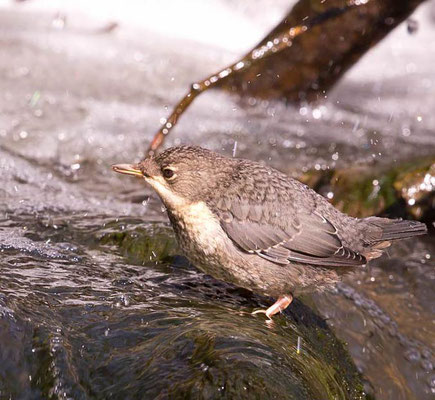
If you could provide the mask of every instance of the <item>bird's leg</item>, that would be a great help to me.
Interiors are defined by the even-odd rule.
[[[271,319],[271,317],[279,312],[281,312],[287,308],[291,303],[293,299],[293,295],[290,294],[286,295],[280,296],[276,302],[266,310],[257,310],[253,312],[252,311],[252,315],[263,313],[270,319]]]

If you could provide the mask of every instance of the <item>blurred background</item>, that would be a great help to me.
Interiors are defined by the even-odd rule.
[[[110,164],[141,160],[152,137],[193,83],[240,59],[282,20],[296,2],[283,0],[139,1],[0,0],[0,270],[0,398],[316,398],[430,399],[435,392],[434,354],[434,242],[432,234],[394,245],[387,255],[360,271],[332,293],[310,296],[299,300],[270,327],[249,312],[270,301],[201,274],[180,255],[158,198],[141,182],[113,174]],[[427,0],[389,35],[365,54],[320,100],[291,102],[225,90],[208,90],[198,97],[168,137],[164,145],[197,144],[226,154],[262,161],[308,183],[341,209],[355,216],[382,215],[422,220],[433,227],[435,205],[435,2]]]

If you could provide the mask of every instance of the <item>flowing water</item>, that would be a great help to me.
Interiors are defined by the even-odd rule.
[[[364,398],[366,392],[378,399],[429,399],[435,394],[433,291],[435,246],[433,235],[393,245],[389,253],[340,284],[334,292],[301,298],[271,324],[249,314],[254,308],[267,306],[272,301],[204,276],[180,256],[160,202],[141,181],[114,174],[109,168],[112,163],[138,161],[159,123],[191,83],[233,61],[258,40],[286,12],[287,2],[279,1],[269,10],[264,0],[257,8],[247,2],[212,1],[207,7],[194,0],[188,13],[174,1],[166,0],[159,8],[141,9],[141,17],[114,2],[96,3],[91,15],[80,13],[80,7],[57,13],[57,2],[0,3],[0,376],[0,398],[252,398],[321,399]],[[435,25],[430,16],[433,3],[417,10],[418,32],[411,36],[402,25],[351,70],[322,104],[295,107],[252,99],[241,101],[221,91],[201,95],[181,120],[167,144],[195,143],[229,154],[264,161],[286,172],[370,164],[374,168],[397,164],[411,157],[434,156]],[[210,14],[228,24],[225,33],[215,21],[207,23]],[[108,33],[108,24],[116,17],[120,27]],[[184,35],[183,25],[190,24],[194,34]]]

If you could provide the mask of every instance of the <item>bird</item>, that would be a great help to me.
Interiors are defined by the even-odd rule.
[[[143,178],[157,193],[163,202],[180,248],[189,260],[200,270],[220,280],[230,283],[276,300],[269,308],[254,311],[253,314],[264,313],[268,319],[287,308],[295,297],[308,292],[329,290],[346,275],[366,265],[368,261],[380,257],[385,249],[395,240],[408,238],[427,233],[427,226],[421,222],[377,217],[355,218],[340,212],[325,198],[304,184],[267,165],[246,159],[231,158],[198,146],[179,146],[170,148],[157,155],[150,155],[138,164],[118,164],[111,166],[115,172]]]

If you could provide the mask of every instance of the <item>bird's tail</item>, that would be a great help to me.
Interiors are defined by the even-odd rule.
[[[367,251],[363,254],[369,259],[371,259],[379,257],[384,249],[390,246],[391,241],[409,238],[427,233],[427,226],[423,223],[417,221],[413,221],[397,219],[391,219],[374,217],[364,218],[363,221],[367,229],[366,240]]]
[[[376,240],[378,241],[391,240],[395,240],[409,238],[415,236],[422,235],[427,233],[427,226],[423,223],[417,221],[401,220],[393,220],[381,218],[377,218],[375,222],[368,221],[382,229],[381,237]],[[372,218],[368,218],[365,220],[369,220]]]

